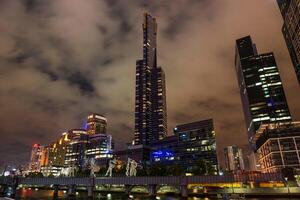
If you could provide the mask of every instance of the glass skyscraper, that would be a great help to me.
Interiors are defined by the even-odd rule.
[[[163,69],[157,65],[157,48],[156,44],[157,36],[157,26],[156,19],[147,13],[144,14],[143,31],[143,59],[136,61],[136,91],[135,114],[135,133],[134,144],[137,145],[141,144],[146,145],[151,144],[165,137],[167,133],[166,104],[165,81],[165,77]]]
[[[282,32],[286,42],[290,55],[293,64],[295,69],[299,85],[300,83],[300,0],[277,0],[284,22],[284,23],[282,27]]]
[[[236,42],[236,47],[235,64],[240,92],[248,134],[249,140],[252,140],[256,130],[258,129],[261,124],[291,121],[291,117],[285,95],[275,58],[273,53],[258,54],[256,47],[250,36],[239,38]]]

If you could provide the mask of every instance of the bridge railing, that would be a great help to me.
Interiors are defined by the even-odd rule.
[[[80,185],[84,186],[109,184],[122,185],[180,185],[195,184],[216,183],[249,182],[251,181],[256,182],[281,181],[284,180],[281,174],[277,173],[272,174],[266,174],[244,175],[235,175],[213,176],[170,176],[148,177],[100,177],[92,178],[88,177],[84,178],[78,177],[74,177],[40,178],[18,177],[17,184],[38,185]],[[0,177],[0,184],[6,184],[10,185],[15,183],[16,179],[9,177]]]

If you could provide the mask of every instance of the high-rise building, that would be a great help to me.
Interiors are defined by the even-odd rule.
[[[145,145],[151,144],[167,136],[166,102],[165,79],[163,69],[157,65],[157,48],[156,44],[157,36],[157,26],[156,19],[147,13],[144,14],[143,31],[143,59],[136,61],[136,91],[135,114],[135,136],[134,141],[136,145],[142,144]]]
[[[226,170],[235,172],[237,171],[241,171],[245,170],[244,162],[243,158],[242,149],[236,146],[227,146],[224,150],[225,158]]]
[[[239,38],[236,42],[236,47],[235,64],[240,92],[244,113],[245,120],[249,139],[251,141],[255,132],[261,124],[291,121],[291,117],[281,80],[275,59],[274,54],[270,53],[258,54],[255,44],[252,41],[250,36]]]
[[[280,9],[284,22],[284,23],[282,27],[282,32],[286,42],[290,55],[292,62],[294,66],[298,81],[299,85],[300,83],[300,0],[277,0]]]
[[[107,119],[103,116],[99,114],[93,113],[89,115],[87,121],[87,127],[86,127],[88,135],[89,134],[106,134],[107,128]]]
[[[30,161],[29,166],[29,171],[34,172],[39,172],[41,169],[41,161],[43,153],[43,151],[44,147],[39,144],[34,144],[32,148]]]

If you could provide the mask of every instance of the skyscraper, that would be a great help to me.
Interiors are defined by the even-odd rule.
[[[252,41],[250,35],[237,40],[236,43],[236,47],[235,64],[243,107],[245,120],[248,133],[249,140],[251,140],[256,130],[259,128],[260,124],[282,122],[287,121],[291,121],[291,117],[285,95],[275,58],[273,53],[258,54],[255,44]]]
[[[34,144],[32,148],[30,160],[29,167],[29,171],[34,172],[39,172],[41,168],[41,162],[42,154],[44,147],[39,144]]]
[[[156,44],[157,34],[157,26],[156,19],[147,13],[144,14],[143,31],[143,59],[137,60],[136,65],[136,91],[135,114],[135,136],[134,141],[136,145],[142,144],[147,145],[164,138],[167,134],[166,104],[165,78],[163,69],[157,65],[157,48]]]
[[[235,172],[241,170],[245,170],[243,156],[242,149],[236,146],[227,146],[224,150],[225,158],[226,170]]]
[[[294,66],[298,81],[299,85],[300,83],[300,0],[277,0],[284,22],[284,23],[282,27],[282,32],[286,42],[290,55],[292,62]]]

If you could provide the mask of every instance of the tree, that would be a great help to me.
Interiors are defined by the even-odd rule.
[[[166,176],[167,174],[167,170],[166,166],[160,163],[156,163],[158,164],[155,164],[149,167],[149,172],[147,173],[151,176]]]
[[[194,175],[213,175],[215,172],[215,170],[211,162],[204,160],[200,159],[202,160],[198,160],[195,162],[195,166],[193,166],[187,170],[187,172],[192,173]]]
[[[116,166],[113,170],[113,173],[118,175],[121,176],[123,175],[124,177],[126,172],[126,168],[125,164],[121,164],[121,165],[118,169]]]
[[[182,167],[180,165],[176,164],[172,165],[171,165],[167,167],[167,175],[172,176],[181,176],[184,171]]]
[[[101,177],[105,176],[107,169],[106,167],[101,167],[99,171],[95,173],[96,177]]]
[[[40,172],[29,172],[29,174],[25,176],[28,177],[44,177],[42,173]]]
[[[90,176],[90,171],[92,170],[88,169],[79,169],[79,170],[75,172],[75,176],[78,177],[86,177]]]

